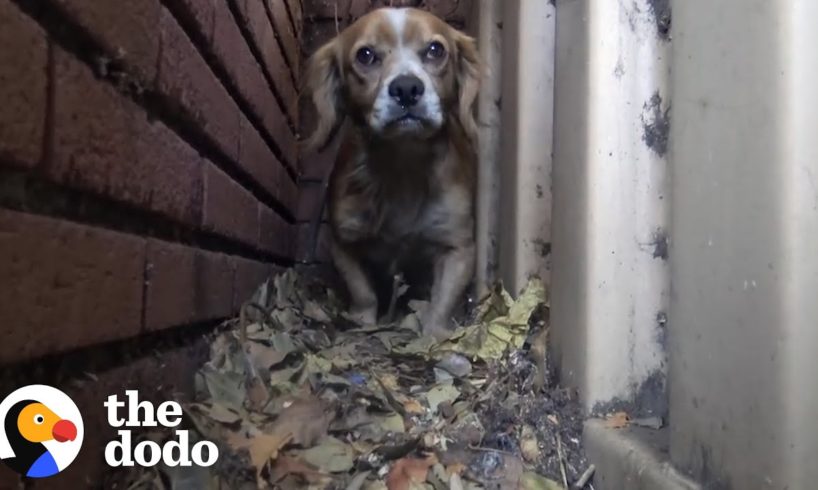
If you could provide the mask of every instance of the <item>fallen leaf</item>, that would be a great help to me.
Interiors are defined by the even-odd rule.
[[[254,341],[248,341],[245,347],[248,357],[257,371],[262,372],[266,372],[272,367],[284,360],[291,350],[277,350],[273,348]]]
[[[607,417],[605,424],[607,428],[615,429],[626,428],[629,424],[629,415],[625,412],[617,412]]]
[[[222,404],[214,401],[209,407],[199,404],[195,405],[201,410],[212,420],[224,424],[231,425],[240,421],[241,417],[237,412]]]
[[[350,482],[347,486],[345,490],[360,490],[364,485],[367,479],[371,473],[371,471],[365,471],[356,475]]]
[[[386,479],[386,483],[388,490],[407,490],[411,488],[412,484],[418,484],[426,481],[428,472],[433,465],[437,463],[437,459],[433,454],[423,459],[411,457],[406,457],[396,461],[391,468]]]
[[[323,308],[313,301],[307,300],[304,305],[304,314],[306,317],[321,323],[329,324],[332,320]]]
[[[301,478],[306,482],[312,484],[327,481],[329,475],[321,472],[316,468],[306,463],[302,459],[286,454],[282,454],[275,462],[270,471],[270,479],[272,483],[278,482],[291,475],[295,475]]]
[[[508,350],[521,349],[528,335],[530,317],[539,305],[544,304],[546,300],[545,287],[539,278],[531,278],[517,300],[508,304],[502,294],[498,298],[496,291],[489,299],[491,306],[484,308],[482,320],[475,324],[457,329],[448,340],[433,347],[432,353],[458,352],[472,358],[478,358],[486,360],[494,360],[502,358]],[[504,315],[501,306],[509,306]]]
[[[528,462],[534,462],[540,458],[540,451],[536,435],[533,429],[529,426],[524,426],[521,432],[520,441],[520,448],[523,458]]]
[[[270,396],[263,381],[257,377],[253,377],[248,383],[247,388],[247,396],[246,400],[248,408],[258,411],[262,410],[268,401]]]
[[[211,487],[211,480],[212,476],[209,468],[194,465],[190,466],[167,466],[163,463],[160,463],[159,469],[167,478],[170,483],[170,490],[205,490]]]
[[[457,399],[460,394],[459,390],[452,384],[441,384],[432,388],[425,394],[430,408],[433,412],[437,411],[438,407],[441,403],[448,402],[450,403]]]
[[[232,372],[222,372],[205,365],[200,372],[204,379],[207,390],[212,400],[222,405],[238,410],[242,407],[245,399],[245,391],[243,387],[245,376],[243,374]]]
[[[385,388],[390,390],[395,391],[399,390],[399,386],[397,378],[394,374],[389,373],[385,373],[378,376],[378,378],[381,383]]]
[[[402,402],[405,411],[410,414],[421,414],[425,413],[425,409],[417,400],[413,399],[408,399]]]
[[[383,430],[387,432],[398,433],[404,433],[405,431],[404,419],[398,414],[394,414],[390,416],[379,417],[374,420],[378,423]]]
[[[349,445],[333,437],[325,437],[319,444],[300,453],[304,461],[324,471],[332,473],[336,473],[349,471],[353,467],[356,454],[353,448]]]
[[[325,412],[323,403],[319,399],[312,397],[296,398],[284,408],[276,420],[274,427],[275,431],[288,433],[292,434],[293,443],[305,447],[311,446],[326,434],[332,419],[332,415]]]
[[[243,435],[235,433],[230,433],[228,437],[228,443],[235,449],[247,449],[250,455],[251,462],[256,469],[257,478],[260,475],[264,468],[269,461],[276,458],[280,449],[291,440],[293,434],[285,433],[261,434],[248,438]]]
[[[532,472],[527,472],[523,474],[520,483],[520,490],[564,490],[563,486],[557,482]]]

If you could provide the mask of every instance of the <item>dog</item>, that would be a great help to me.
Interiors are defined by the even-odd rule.
[[[340,128],[340,146],[329,181],[327,207],[331,233],[330,256],[350,295],[350,315],[363,324],[374,324],[383,301],[376,286],[381,279],[402,272],[415,283],[419,272],[429,271],[431,289],[429,305],[421,315],[423,333],[444,338],[451,326],[453,312],[472,280],[475,266],[474,218],[477,159],[476,153],[477,129],[474,108],[482,71],[475,40],[431,14],[414,8],[381,8],[366,14],[316,51],[307,63],[306,84],[317,113],[316,128],[306,144],[313,149],[327,145]]]

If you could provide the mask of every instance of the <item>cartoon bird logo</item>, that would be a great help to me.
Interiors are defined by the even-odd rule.
[[[32,385],[17,390],[0,403],[0,417],[4,439],[0,437],[0,459],[8,466],[21,475],[32,478],[43,478],[58,474],[70,464],[78,453],[82,438],[82,421],[76,406],[67,396],[58,390],[42,385]]]

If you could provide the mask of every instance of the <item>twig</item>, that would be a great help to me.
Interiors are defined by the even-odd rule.
[[[568,489],[568,483],[565,468],[561,440],[559,433],[556,434],[557,444],[557,448],[558,456],[560,464],[560,470],[563,482],[564,488]]]
[[[574,489],[579,490],[583,489],[588,483],[592,477],[595,471],[595,465],[591,464],[574,484]]]

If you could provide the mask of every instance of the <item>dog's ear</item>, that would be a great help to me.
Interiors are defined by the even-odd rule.
[[[307,64],[306,75],[306,92],[310,94],[317,114],[316,126],[312,134],[305,143],[308,150],[319,150],[323,148],[340,125],[342,121],[339,114],[341,84],[338,51],[339,42],[335,39],[320,47],[310,58]]]
[[[456,77],[458,88],[458,119],[469,138],[476,143],[478,130],[474,112],[474,107],[482,76],[483,68],[479,56],[475,39],[458,31],[454,40],[457,48],[456,71]]]

